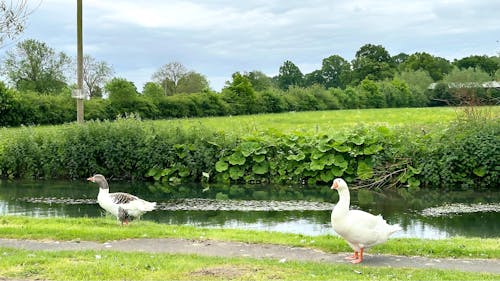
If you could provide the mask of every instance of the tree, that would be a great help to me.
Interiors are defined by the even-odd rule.
[[[356,53],[355,58],[352,63],[354,83],[358,83],[366,78],[375,81],[380,81],[394,76],[395,70],[394,63],[391,56],[385,48],[380,45],[366,44],[359,49]]]
[[[145,97],[153,98],[151,99],[157,99],[165,95],[162,87],[158,83],[152,82],[148,82],[144,85],[142,93]]]
[[[418,70],[414,71],[403,71],[396,75],[396,78],[402,80],[407,83],[410,88],[411,89],[415,89],[422,92],[426,91],[433,82],[433,80],[430,76],[428,72],[424,70]]]
[[[83,59],[83,74],[84,88],[87,92],[89,97],[102,97],[102,88],[104,85],[114,73],[113,68],[103,61],[98,61],[90,55],[85,55]]]
[[[281,89],[287,90],[289,87],[294,86],[302,86],[303,84],[303,75],[299,68],[292,62],[288,60],[283,63],[283,64],[279,69],[279,73],[277,77],[278,85]]]
[[[479,68],[473,68],[461,69],[455,68],[443,78],[443,82],[451,84],[452,83],[475,83],[479,85],[490,80],[490,76],[486,72]]]
[[[385,96],[386,103],[388,107],[406,107],[410,105],[411,95],[410,89],[408,85],[403,81],[396,78],[391,81],[378,82],[380,90]]]
[[[394,62],[396,66],[398,66],[405,62],[409,55],[405,53],[399,53],[399,54],[392,57],[392,61]]]
[[[22,114],[19,109],[20,102],[18,100],[13,91],[7,88],[4,83],[0,81],[0,126],[16,126],[21,124],[22,120]]]
[[[449,95],[446,99],[438,96],[439,92],[435,89],[436,100],[443,100],[448,104],[471,105],[478,105],[484,102],[488,102],[490,98],[481,84],[490,80],[491,78],[486,72],[480,69],[473,68],[461,69],[455,68],[443,78],[444,85],[447,86],[447,94]]]
[[[409,87],[411,93],[409,105],[411,106],[420,107],[427,106],[429,101],[427,94],[429,90],[429,87],[433,81],[428,72],[424,70],[419,70],[415,71],[404,71],[398,74],[396,78],[405,82]]]
[[[361,83],[358,87],[358,88],[361,93],[361,95],[366,97],[366,106],[369,108],[384,108],[387,106],[385,96],[384,96],[376,82],[366,78]]]
[[[249,79],[240,73],[237,72],[232,75],[232,82],[226,82],[226,87],[222,91],[223,95],[223,99],[230,105],[232,113],[237,115],[244,114],[252,114],[256,109],[256,95],[251,83]]]
[[[500,64],[493,58],[484,55],[482,56],[475,55],[467,57],[457,60],[452,63],[460,69],[475,68],[479,68],[481,69],[493,77],[496,71],[500,68]]]
[[[10,1],[9,0],[10,4],[6,3],[9,1],[0,1],[0,47],[3,46],[6,39],[15,39],[18,35],[24,31],[25,25],[27,18],[33,11],[29,9],[28,4],[28,0],[19,0],[17,1]]]
[[[65,74],[71,65],[71,59],[63,52],[56,53],[55,50],[49,47],[45,43],[32,39],[28,39],[17,44],[15,49],[7,52],[4,64],[4,72],[12,84],[20,91],[33,91],[44,94],[60,92],[62,88],[67,86],[67,78]]]
[[[132,82],[127,80],[123,78],[114,78],[105,85],[105,89],[109,96],[110,102],[123,102],[134,101],[137,96],[137,91],[136,87]]]
[[[445,59],[440,57],[436,57],[424,52],[420,53],[418,52],[409,56],[406,60],[402,65],[402,70],[412,70],[414,71],[419,70],[423,70],[427,71],[434,81],[442,80],[444,76],[452,70],[452,66],[450,62]]]
[[[188,71],[185,66],[178,62],[171,62],[161,67],[158,71],[153,74],[152,79],[163,87],[165,95],[173,95],[178,93],[178,88],[179,82],[186,74],[187,76]]]
[[[204,75],[197,73],[193,71],[189,71],[179,79],[177,87],[177,93],[185,93],[189,94],[194,93],[200,93],[204,90],[208,88],[209,88],[209,83],[207,79]]]
[[[350,81],[350,77],[351,67],[350,63],[339,55],[333,55],[329,57],[324,59],[323,58],[321,72],[324,81],[324,85],[326,89],[334,87],[339,88],[344,88]]]
[[[273,83],[272,79],[262,72],[256,70],[246,73],[246,71],[243,75],[249,79],[251,83],[254,90],[257,91],[263,91],[269,89],[273,87]]]
[[[133,82],[127,80],[122,78],[113,78],[104,87],[109,96],[110,105],[106,108],[111,116],[115,116],[119,114],[134,113],[140,114],[140,116],[147,118],[155,118],[158,114],[158,108],[152,100],[138,95],[137,89]]]
[[[325,84],[325,80],[324,78],[321,70],[315,70],[311,72],[304,75],[303,81],[303,85],[306,87],[307,87],[315,85],[320,85],[324,86]]]

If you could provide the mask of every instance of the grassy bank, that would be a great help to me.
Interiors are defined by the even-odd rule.
[[[329,264],[306,262],[280,261],[263,259],[226,258],[208,257],[189,255],[154,254],[146,253],[124,253],[108,251],[78,251],[50,252],[17,250],[0,248],[2,255],[0,262],[0,279],[9,278],[15,279],[46,280],[486,280],[498,280],[499,275],[483,273],[469,273],[457,271],[426,269],[355,266],[344,264]]]
[[[135,222],[128,227],[120,227],[114,219],[102,218],[39,218],[4,216],[0,221],[0,237],[5,238],[32,239],[102,241],[132,238],[169,238],[208,239],[254,243],[268,243],[313,248],[334,253],[351,251],[343,239],[335,236],[309,236],[271,232],[253,231],[230,229],[221,229],[199,228],[188,226],[165,225],[146,221]],[[441,257],[500,258],[499,239],[461,238],[455,238],[439,240],[429,240],[400,238],[401,239],[391,239],[386,243],[375,247],[369,252],[411,256]]]
[[[499,274],[461,272],[449,270],[379,267],[344,264],[333,264],[310,262],[281,261],[266,259],[208,257],[194,255],[104,251],[35,251],[5,248],[0,248],[0,278],[44,280],[498,280]],[[301,235],[225,229],[208,229],[183,226],[165,225],[144,221],[135,222],[127,227],[122,227],[112,218],[37,218],[4,216],[0,220],[0,237],[8,238],[48,240],[84,240],[101,241],[134,238],[150,238],[161,237],[195,239],[210,239],[256,243],[270,243],[319,249],[329,252],[350,251],[343,239],[331,236],[310,237]],[[369,251],[375,253],[437,257],[500,258],[500,253],[498,247],[499,239],[454,238],[443,240],[394,239]]]
[[[224,183],[239,182],[258,182],[284,184],[324,184],[336,177],[343,177],[348,183],[357,182],[366,185],[408,187],[412,189],[431,187],[474,189],[491,188],[500,184],[498,167],[499,151],[490,149],[498,144],[500,107],[480,108],[481,113],[459,113],[465,109],[442,108],[355,110],[309,112],[216,118],[152,121],[142,121],[134,118],[47,127],[0,129],[0,173],[2,177],[32,179],[82,179],[97,172],[115,179],[153,180],[170,183],[207,181]]]

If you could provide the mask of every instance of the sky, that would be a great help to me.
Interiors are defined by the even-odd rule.
[[[245,1],[223,0],[140,0],[83,0],[83,33],[84,53],[106,62],[113,67],[116,76],[132,81],[141,92],[145,82],[152,81],[152,75],[162,66],[171,62],[181,62],[187,69],[206,75],[212,89],[219,91],[235,72],[261,71],[270,76],[276,75],[284,61],[291,60],[305,74],[320,68],[323,59],[333,55],[339,55],[351,62],[360,47],[366,44],[382,45],[390,54],[426,52],[452,61],[472,55],[500,55],[500,0],[415,0],[411,1],[391,0],[249,0]],[[25,32],[16,40],[36,39],[55,49],[76,58],[76,0],[28,0],[33,7],[39,5],[29,17]],[[3,47],[3,52],[15,46],[15,42]]]

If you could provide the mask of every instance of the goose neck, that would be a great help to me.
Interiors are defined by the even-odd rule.
[[[109,194],[109,188],[104,188],[100,187],[99,190],[99,194]]]
[[[339,189],[338,192],[339,196],[339,200],[335,207],[335,211],[336,210],[339,212],[346,212],[349,210],[350,202],[350,197],[349,190],[347,189]]]

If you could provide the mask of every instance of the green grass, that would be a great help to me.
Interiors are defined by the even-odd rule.
[[[190,255],[181,255],[141,253],[128,253],[108,251],[62,251],[58,252],[18,250],[14,249],[0,248],[0,279],[7,278],[39,280],[189,280],[498,280],[499,274],[477,273],[429,269],[396,268],[384,267],[372,267],[360,265],[315,263],[287,261],[283,263],[275,260],[263,259],[231,258],[209,257]]]
[[[335,236],[310,236],[272,232],[229,229],[199,228],[188,226],[165,225],[146,221],[137,221],[127,227],[121,227],[114,219],[108,218],[39,218],[4,216],[0,221],[0,237],[5,238],[31,239],[72,240],[105,241],[132,238],[169,238],[208,239],[254,243],[268,243],[313,248],[333,253],[351,251],[343,239]],[[429,240],[401,238],[397,239],[391,239],[386,243],[377,246],[370,250],[371,253],[379,253],[412,256],[443,257],[492,258],[500,258],[500,239],[462,238],[454,238],[439,240]]]
[[[464,109],[453,107],[428,107],[426,108],[401,108],[365,109],[294,112],[271,114],[248,115],[216,117],[175,119],[167,120],[145,121],[143,124],[154,127],[176,127],[209,129],[239,135],[267,130],[276,130],[284,133],[293,131],[312,132],[320,132],[346,129],[358,125],[414,126],[429,127],[447,123],[464,115]],[[481,107],[475,110],[494,119],[500,117],[500,105],[490,107]],[[55,126],[39,126],[33,127],[38,131],[52,131],[56,129],[64,130],[66,125],[59,125]],[[0,135],[14,134],[19,128],[0,129]]]
[[[155,126],[171,126],[173,123],[183,127],[194,127],[201,126],[222,131],[240,134],[245,134],[249,132],[257,132],[271,129],[283,132],[297,131],[310,132],[317,132],[351,128],[359,124],[370,125],[401,126],[435,126],[441,124],[445,124],[456,119],[464,114],[464,110],[460,108],[448,107],[429,107],[427,108],[394,108],[378,109],[315,111],[282,113],[276,114],[245,115],[241,116],[221,117],[198,118],[152,121]],[[494,118],[500,117],[500,106],[494,107],[483,107],[476,109],[485,115]]]

